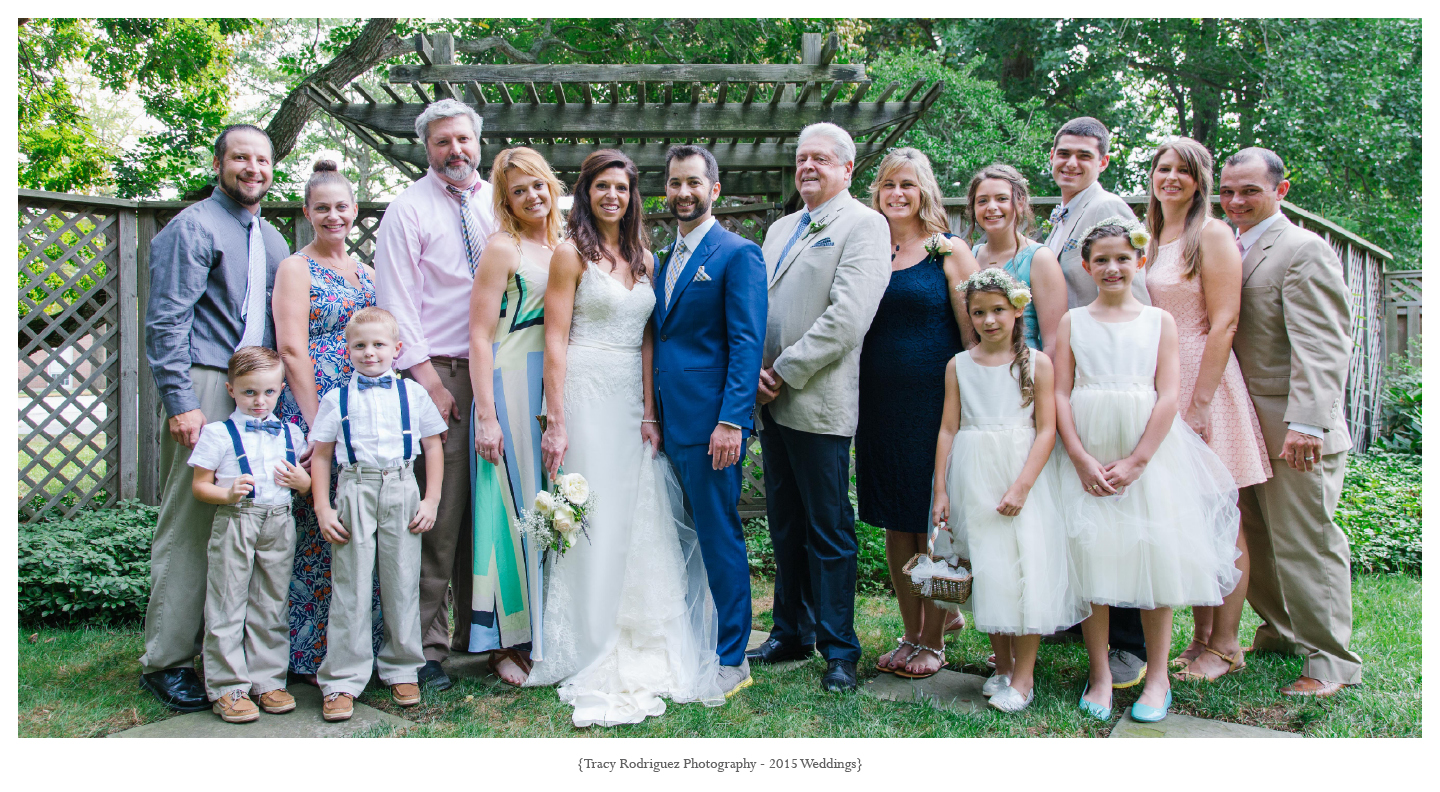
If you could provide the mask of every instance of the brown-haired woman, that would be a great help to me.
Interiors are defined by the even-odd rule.
[[[1179,341],[1180,382],[1179,405],[1184,421],[1203,438],[1225,464],[1239,488],[1266,481],[1272,474],[1258,419],[1232,347],[1241,301],[1241,259],[1228,226],[1211,216],[1210,198],[1213,187],[1213,158],[1203,145],[1188,138],[1179,138],[1161,145],[1152,157],[1150,169],[1151,188],[1146,220],[1150,235],[1146,259],[1152,262],[1145,280],[1152,303],[1175,317]],[[1181,669],[1177,679],[1214,679],[1245,667],[1238,632],[1248,582],[1249,564],[1243,532],[1238,537],[1240,581],[1219,607],[1194,606],[1194,640],[1171,664]]]
[[[531,650],[542,656],[540,621],[542,597],[541,547],[532,547],[519,530],[519,510],[531,508],[541,484],[538,415],[542,394],[545,296],[552,253],[560,240],[562,221],[559,205],[565,189],[542,156],[530,148],[518,147],[503,150],[495,157],[491,171],[495,216],[502,230],[491,236],[477,265],[470,300],[469,370],[474,398],[473,522],[475,557],[487,559],[473,575],[469,652],[488,652],[491,671],[508,684],[522,685],[529,671]]]
[[[946,614],[932,602],[912,595],[903,567],[914,554],[926,552],[929,529],[929,484],[933,470],[933,449],[944,403],[946,363],[963,349],[964,295],[958,290],[977,267],[965,242],[950,234],[942,194],[927,156],[913,148],[899,148],[885,155],[870,186],[871,206],[888,220],[892,253],[890,281],[863,342],[859,371],[859,417],[855,437],[856,486],[860,520],[885,530],[886,557],[904,628],[895,648],[877,658],[876,670],[912,678],[931,677],[943,667]],[[963,618],[956,615],[952,630],[963,626]]]
[[[315,418],[321,398],[330,390],[348,383],[352,370],[342,332],[353,313],[377,303],[372,271],[349,255],[347,241],[359,211],[352,187],[333,160],[315,162],[312,175],[304,187],[304,217],[314,228],[314,240],[279,264],[271,296],[278,349],[285,367],[287,384],[277,408],[281,419],[307,428]],[[310,684],[325,654],[330,598],[330,546],[320,533],[311,495],[296,498],[294,510],[297,536],[294,570],[290,587],[290,669]],[[374,650],[378,652],[383,633],[377,584],[372,602]],[[329,484],[333,495],[339,472],[334,469]],[[308,464],[308,449],[301,460]]]

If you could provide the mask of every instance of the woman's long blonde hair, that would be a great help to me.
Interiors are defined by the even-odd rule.
[[[868,188],[873,209],[883,214],[879,195],[880,185],[897,170],[906,165],[913,167],[920,187],[920,205],[918,215],[927,234],[948,233],[950,229],[949,220],[943,204],[943,196],[928,157],[917,149],[907,147],[893,150],[886,154],[877,169],[875,178]]]
[[[493,187],[493,200],[495,215],[502,229],[518,239],[521,235],[522,223],[510,208],[508,197],[511,180],[517,176],[528,176],[538,178],[547,183],[551,198],[549,215],[546,220],[546,241],[552,248],[559,243],[564,223],[560,208],[560,200],[565,194],[565,186],[556,176],[546,160],[536,151],[527,147],[515,147],[502,150],[493,161],[491,176]]]
[[[1149,199],[1145,221],[1151,237],[1145,253],[1147,262],[1155,262],[1164,221],[1163,210],[1154,189],[1153,176],[1163,154],[1173,149],[1196,182],[1197,190],[1185,215],[1182,254],[1183,274],[1188,279],[1195,277],[1199,272],[1201,264],[1200,242],[1202,229],[1210,214],[1210,201],[1213,190],[1213,157],[1203,145],[1193,139],[1181,137],[1162,144],[1152,157],[1149,169],[1150,176]]]

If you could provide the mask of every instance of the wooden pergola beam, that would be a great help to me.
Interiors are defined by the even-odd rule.
[[[757,145],[721,143],[708,146],[716,157],[722,172],[765,171],[793,167],[796,146],[792,144],[761,143]],[[537,143],[529,146],[540,153],[556,170],[577,171],[585,158],[596,149],[590,144],[558,143]],[[664,171],[666,146],[656,141],[648,144],[627,144],[624,149],[641,171]],[[422,167],[426,165],[425,148],[417,143],[392,143],[384,146],[387,157],[402,159]],[[857,148],[857,161],[883,153],[883,149],[876,144],[858,143]],[[495,144],[487,142],[482,145],[482,160],[490,160],[498,149]]]
[[[437,64],[431,65],[395,64],[390,67],[389,81],[393,83],[465,82],[473,80],[481,83],[514,82],[608,83],[613,82],[703,82],[710,83],[747,81],[801,83],[811,81],[833,81],[858,82],[867,79],[865,66],[861,64],[502,64]]]

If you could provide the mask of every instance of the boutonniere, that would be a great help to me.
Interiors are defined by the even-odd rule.
[[[828,217],[827,219],[814,221],[810,223],[807,232],[807,236],[817,234],[825,228],[828,224]]]
[[[953,243],[950,238],[942,234],[934,234],[927,241],[924,248],[929,255],[934,256],[947,256],[953,254],[954,250]]]

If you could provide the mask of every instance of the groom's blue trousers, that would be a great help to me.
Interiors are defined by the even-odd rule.
[[[676,445],[666,442],[665,449],[675,468],[687,501],[687,511],[692,515],[719,624],[717,654],[722,665],[737,666],[743,662],[751,628],[751,594],[748,558],[737,506],[741,490],[743,452],[748,446],[749,432],[743,430],[741,462],[717,471],[712,469],[712,458],[706,445]]]

